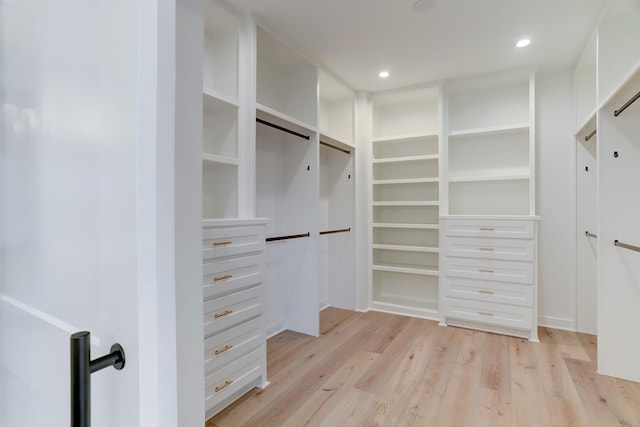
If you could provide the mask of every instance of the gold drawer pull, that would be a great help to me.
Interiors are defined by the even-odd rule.
[[[220,242],[214,242],[213,245],[214,247],[219,246],[228,245],[232,243],[232,241],[224,241]]]
[[[233,380],[227,380],[223,385],[215,388],[215,391],[216,393],[221,391],[233,383]]]
[[[493,313],[483,312],[478,312],[478,314],[485,316],[493,316]]]
[[[232,345],[228,344],[230,345],[226,345],[221,349],[215,350],[215,354],[216,356],[225,352],[233,348],[233,345]]]
[[[214,280],[215,282],[227,279],[234,277],[233,276],[229,274],[224,274],[226,275],[215,277]]]
[[[216,313],[214,316],[215,319],[217,319],[228,315],[234,312],[232,311],[234,310],[225,310],[224,312],[220,313]]]
[[[485,290],[479,290],[478,292],[482,294],[484,294],[493,295],[494,293],[493,291]]]
[[[479,229],[482,231],[493,231],[496,230],[492,227],[480,227]]]
[[[485,269],[479,269],[480,272],[485,273],[493,273],[494,271],[495,270]]]
[[[496,250],[494,248],[482,247],[478,249],[481,251],[492,251]]]

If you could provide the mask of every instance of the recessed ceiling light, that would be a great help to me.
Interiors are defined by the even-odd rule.
[[[519,40],[516,44],[516,47],[520,48],[528,46],[531,43],[529,39],[521,39],[523,40]]]
[[[379,77],[382,78],[388,78],[390,75],[391,74],[387,71],[383,71],[379,72]]]

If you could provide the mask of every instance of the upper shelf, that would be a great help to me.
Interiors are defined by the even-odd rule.
[[[451,131],[448,136],[453,139],[457,137],[473,136],[478,135],[488,135],[508,133],[515,132],[528,131],[530,126],[529,123],[518,123],[514,124],[510,124],[504,125],[462,130],[456,131]]]
[[[316,68],[277,39],[262,29],[258,27],[257,32],[257,66],[256,99],[259,104],[301,122],[316,128],[318,117],[318,72]]]

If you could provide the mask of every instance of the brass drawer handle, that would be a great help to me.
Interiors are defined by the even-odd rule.
[[[234,312],[232,311],[234,310],[225,310],[224,312],[220,313],[216,313],[214,316],[215,319],[217,319],[228,315]]]
[[[493,316],[493,313],[483,312],[478,312],[478,314],[485,316]]]
[[[215,354],[216,356],[225,352],[233,348],[235,346],[228,344],[230,345],[226,345],[221,349],[215,350]]]
[[[219,246],[227,245],[232,244],[232,241],[224,241],[220,242],[214,242],[213,245],[214,247]]]
[[[227,279],[234,277],[233,276],[229,274],[224,274],[226,275],[215,277],[214,280],[215,282]]]
[[[482,231],[493,231],[496,230],[492,227],[480,227],[479,229]]]
[[[481,251],[493,251],[496,249],[492,248],[486,247],[482,247],[478,249]]]
[[[479,293],[484,294],[493,295],[494,293],[493,291],[485,290],[478,290]]]
[[[479,269],[479,272],[486,273],[493,273],[494,271],[495,270],[485,269]]]
[[[233,383],[233,380],[227,380],[223,385],[215,388],[215,391],[216,393],[221,391]]]

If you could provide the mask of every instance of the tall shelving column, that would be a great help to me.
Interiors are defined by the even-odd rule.
[[[576,311],[575,316],[576,330],[584,333],[597,334],[597,214],[597,151],[596,106],[597,102],[596,89],[596,56],[597,50],[595,34],[587,45],[574,71],[574,93],[576,120],[576,237]]]
[[[439,87],[426,88],[375,94],[372,99],[373,108],[372,213],[371,235],[372,247],[372,271],[371,308],[379,310],[439,320],[438,291],[439,250],[438,246],[439,214]]]
[[[203,218],[209,219],[224,218],[234,218],[238,216],[238,93],[238,73],[239,23],[237,19],[211,1],[205,1],[205,22],[203,68]]]
[[[319,144],[319,219],[318,288],[320,309],[329,306],[353,310],[355,306],[355,238],[356,229],[354,221],[355,207],[355,185],[354,162],[356,152],[354,144],[354,121],[355,95],[348,87],[321,69],[319,73],[319,127],[320,133]]]
[[[528,72],[486,76],[450,82],[446,88],[446,154],[444,175],[447,179],[448,201],[441,217],[441,286],[443,322],[448,324],[524,337],[537,342],[537,219],[535,212],[535,79]]]
[[[317,69],[265,30],[257,27],[256,126],[256,215],[268,218],[267,233],[266,299],[265,320],[268,336],[287,329],[315,336],[319,334],[318,289],[318,183],[319,176],[318,153],[318,80]]]

